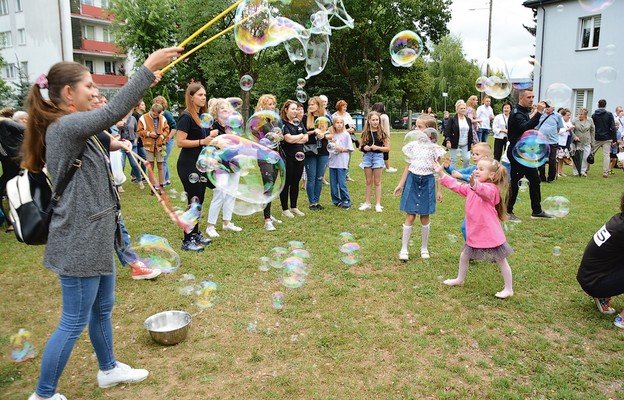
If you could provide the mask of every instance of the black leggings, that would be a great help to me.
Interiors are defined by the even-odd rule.
[[[284,157],[285,165],[285,170],[286,174],[285,179],[285,185],[280,195],[282,210],[288,210],[288,200],[290,195],[290,207],[296,209],[299,192],[299,185],[304,169],[304,161],[297,161],[293,155],[288,155]]]
[[[274,164],[271,164],[265,161],[258,160],[258,165],[261,173],[263,184],[265,188],[264,195],[271,195],[273,191],[274,185],[278,170],[276,169]],[[267,220],[271,218],[271,202],[269,202],[264,209],[264,219]]]
[[[624,268],[620,268],[614,269],[611,274],[603,278],[591,286],[582,286],[582,289],[589,295],[593,297],[602,298],[610,297],[620,295],[624,293]]]
[[[187,203],[190,205],[193,198],[197,197],[200,204],[203,205],[207,183],[201,179],[198,182],[194,183],[189,182],[189,174],[196,173],[201,178],[206,178],[206,174],[198,171],[196,167],[196,160],[185,157],[181,153],[177,163],[177,169],[178,175],[183,185],[184,189],[187,194]],[[194,227],[191,233],[184,233],[184,240],[186,241],[190,239],[192,235],[199,233],[199,223],[194,226]]]
[[[496,138],[495,137],[494,144],[494,158],[498,161],[500,161],[503,153],[506,149],[507,138],[502,139]]]

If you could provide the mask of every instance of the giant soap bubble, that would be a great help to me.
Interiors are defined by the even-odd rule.
[[[521,164],[530,168],[536,168],[546,163],[550,153],[550,147],[544,135],[540,132],[536,130],[527,130],[521,137],[512,150],[513,157]]]
[[[248,139],[270,148],[276,148],[279,143],[283,138],[282,132],[283,126],[281,119],[276,112],[268,110],[262,110],[255,113],[248,119],[245,132]]]
[[[405,67],[411,67],[421,53],[423,48],[422,39],[413,31],[406,30],[398,33],[391,39],[389,47],[391,61],[394,66]]]

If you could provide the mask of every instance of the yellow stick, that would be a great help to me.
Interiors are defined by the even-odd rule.
[[[261,8],[261,9],[250,15],[242,19],[238,22],[232,25],[208,39],[186,53],[182,55],[171,63],[162,69],[161,72],[162,74],[184,59],[206,45],[221,36],[235,28],[237,26],[245,22],[258,14],[267,8]]]
[[[232,5],[207,23],[186,39],[183,42],[179,44],[179,47],[183,47],[202,32],[209,28],[213,24],[228,13],[239,5],[243,0],[238,0]]]

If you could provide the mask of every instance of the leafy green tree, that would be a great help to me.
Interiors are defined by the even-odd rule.
[[[29,81],[27,71],[23,68],[19,66],[18,73],[19,79],[17,83],[13,98],[17,107],[20,109],[24,109],[24,106],[31,86],[31,82]]]
[[[9,104],[13,96],[13,91],[10,85],[0,76],[0,108]],[[0,56],[0,69],[3,69],[6,64],[5,60]]]

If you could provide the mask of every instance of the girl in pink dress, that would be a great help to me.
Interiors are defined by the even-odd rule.
[[[513,296],[512,271],[506,259],[513,251],[507,242],[500,222],[507,218],[505,202],[501,198],[501,194],[507,184],[507,171],[498,161],[488,158],[483,158],[477,163],[477,167],[470,179],[468,184],[459,182],[444,173],[443,168],[438,162],[434,162],[434,168],[440,179],[440,184],[467,198],[465,207],[467,240],[462,249],[459,262],[459,269],[457,278],[444,280],[444,284],[451,286],[463,286],[470,259],[490,261],[495,261],[500,268],[504,283],[504,289],[494,295],[502,299]]]

